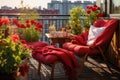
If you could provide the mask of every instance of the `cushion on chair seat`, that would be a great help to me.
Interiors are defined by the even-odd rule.
[[[52,55],[44,56],[43,54],[34,52],[33,51],[32,56],[33,58],[37,60],[37,61],[41,63],[50,65],[51,64],[54,62],[58,61],[58,58],[56,56]]]
[[[93,48],[95,49],[90,48],[90,46],[82,45],[74,44],[70,42],[68,42],[64,44],[63,47],[63,48],[71,51],[75,53],[76,55],[81,56],[82,56],[88,52],[91,53],[88,55],[94,55],[99,53],[98,49]]]

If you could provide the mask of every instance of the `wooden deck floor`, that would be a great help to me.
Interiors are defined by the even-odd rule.
[[[113,73],[111,73],[103,62],[102,59],[98,59],[96,60],[92,58],[88,58],[88,61],[85,63],[85,67],[81,75],[78,80],[120,80],[120,70],[118,68],[114,67],[111,65],[111,70],[112,68]],[[49,80],[50,78],[50,73],[51,67],[48,66],[43,64],[42,65],[41,75],[39,75],[37,74],[37,70],[38,62],[32,58],[29,60],[30,65],[29,72],[25,80]],[[67,80],[67,78],[64,73],[64,71],[62,67],[62,64],[60,63],[56,65],[55,68],[55,75],[54,79],[57,80]],[[21,80],[23,80],[22,78]]]

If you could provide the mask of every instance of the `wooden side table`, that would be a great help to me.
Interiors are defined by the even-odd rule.
[[[57,42],[59,45],[59,47],[63,47],[61,46],[66,42],[72,41],[71,40],[72,36],[67,37],[69,36],[59,37],[55,36],[57,37],[55,37],[51,35],[48,33],[47,33],[45,34],[48,39],[49,39],[50,43],[50,45],[55,45]]]

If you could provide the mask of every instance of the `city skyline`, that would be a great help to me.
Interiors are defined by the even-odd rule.
[[[52,1],[50,0],[23,0],[23,5],[26,7],[34,8],[34,7],[38,8],[40,6],[43,8],[47,8],[47,3],[50,3]],[[3,6],[8,6],[14,8],[15,7],[19,7],[17,8],[21,7],[21,0],[0,0],[0,9],[2,5]],[[69,1],[73,1],[71,2],[76,1],[96,1],[94,0],[67,0]],[[58,0],[56,1],[60,1],[62,0]]]

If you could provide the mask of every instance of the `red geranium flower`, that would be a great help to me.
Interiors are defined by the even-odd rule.
[[[26,19],[26,23],[29,23],[31,21],[27,20]]]
[[[97,7],[96,3],[95,5],[94,3],[93,7]]]
[[[20,28],[26,28],[26,27],[23,23],[22,25],[21,23]]]
[[[102,17],[103,16],[100,11],[100,7],[96,6],[98,5],[95,5],[91,6],[87,6],[86,9],[87,7],[86,11],[87,15],[86,13],[87,17],[88,20],[85,20],[91,23],[89,24],[93,24],[94,21],[100,17]]]
[[[26,44],[26,41],[24,40],[20,40],[21,43]]]
[[[88,10],[86,11],[88,15],[89,14],[91,13],[91,10]]]
[[[18,24],[18,20],[14,19],[12,22],[12,24],[18,25],[16,24]]]
[[[11,36],[13,42],[18,42],[16,41],[20,40],[19,35],[15,34]]]
[[[10,20],[7,18],[0,18],[0,26],[5,25],[9,25],[10,24]]]
[[[30,28],[30,24],[28,22],[26,25],[27,28]]]
[[[94,12],[97,10],[96,7],[93,7],[92,10]]]
[[[33,20],[31,20],[31,24],[35,24],[37,23]]]
[[[10,22],[8,18],[2,18],[2,20],[3,24],[8,25]]]
[[[36,23],[36,27],[41,28],[42,28],[42,24],[38,23]]]
[[[98,17],[103,17],[103,15],[104,14],[100,13],[99,12]]]

